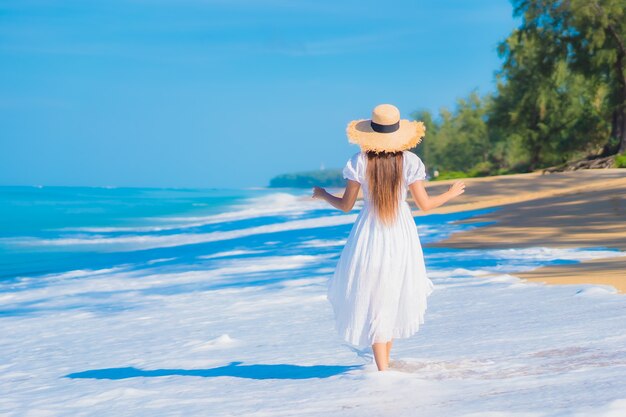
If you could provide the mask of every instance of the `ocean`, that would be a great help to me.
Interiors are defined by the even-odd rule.
[[[460,410],[497,411],[512,405],[522,411],[540,411],[547,401],[563,401],[576,393],[584,378],[593,378],[603,389],[590,388],[563,409],[574,410],[615,399],[626,372],[626,355],[623,321],[626,317],[624,299],[606,287],[586,285],[554,286],[519,281],[513,273],[546,265],[622,254],[603,247],[571,249],[539,247],[517,249],[463,250],[427,246],[453,233],[485,224],[455,222],[505,207],[415,217],[430,277],[436,285],[423,326],[415,337],[399,341],[393,353],[408,361],[407,371],[383,377],[372,371],[369,349],[345,345],[336,335],[325,289],[361,204],[346,214],[310,197],[310,189],[190,189],[45,187],[0,187],[0,348],[3,353],[0,365],[0,415],[77,415],[88,409],[95,415],[135,415],[148,406],[158,415],[253,415],[290,415],[291,403],[299,403],[300,415],[362,415],[363,408],[409,416],[416,405],[427,415],[460,415]],[[393,387],[386,401],[375,402],[372,394]],[[583,367],[598,356],[606,366]],[[576,375],[565,374],[578,364],[586,370]],[[554,378],[542,388],[536,378]],[[431,393],[425,398],[414,398],[410,392]],[[472,392],[474,396],[461,399],[460,392]],[[511,388],[498,393],[504,382]]]
[[[200,263],[209,270],[215,262],[209,259],[248,258],[262,254],[268,256],[337,254],[337,249],[342,246],[360,207],[358,202],[351,214],[346,215],[324,203],[310,198],[310,191],[301,189],[176,189],[65,187],[0,187],[0,280],[5,282],[25,277],[32,277],[74,270],[112,268],[123,264],[125,268],[156,268],[163,269],[192,263],[196,268]],[[450,223],[493,210],[488,209],[452,214],[416,217],[422,243],[440,240],[451,233],[483,224],[457,225]],[[468,256],[471,252],[437,248],[424,251],[432,268],[443,266],[442,260],[448,256],[456,256],[455,264],[462,268],[497,267],[499,262],[494,258],[487,259],[478,252],[476,257]],[[507,268],[513,263],[533,267],[539,265],[524,256],[521,260],[507,259]],[[576,260],[562,259],[541,259],[541,264],[571,262]]]

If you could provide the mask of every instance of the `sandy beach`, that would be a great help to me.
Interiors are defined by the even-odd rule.
[[[414,216],[437,213],[449,213],[497,206],[498,210],[460,222],[468,223],[485,222],[495,222],[485,226],[453,234],[448,238],[426,246],[473,249],[500,248],[549,247],[560,248],[605,247],[626,251],[626,169],[605,169],[601,170],[586,170],[542,175],[538,172],[503,176],[465,179],[466,193],[445,206],[426,213],[416,210]],[[572,264],[540,267],[532,271],[514,274],[519,278],[551,284],[579,284],[584,283],[610,285],[622,293],[626,293],[626,257],[609,258],[584,261]],[[437,194],[446,190],[453,181],[442,181],[427,184],[427,190],[432,194]]]

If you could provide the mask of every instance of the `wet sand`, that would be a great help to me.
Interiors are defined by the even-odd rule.
[[[461,223],[490,222],[496,223],[475,229],[457,233],[444,240],[426,246],[461,248],[516,248],[536,246],[555,247],[606,247],[626,251],[626,169],[603,169],[578,171],[543,175],[536,173],[481,178],[463,179],[466,184],[466,193],[443,207],[428,212],[414,211],[415,216],[434,213],[444,213],[494,207],[496,211],[466,220]],[[592,260],[574,264],[542,267],[528,272],[513,274],[523,279],[551,284],[579,284],[584,283],[609,285],[626,294],[626,256]],[[428,183],[427,190],[432,195],[445,191],[453,181]]]

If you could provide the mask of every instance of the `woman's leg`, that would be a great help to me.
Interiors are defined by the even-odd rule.
[[[383,371],[388,368],[387,351],[387,343],[382,342],[380,343],[374,343],[372,346],[374,357],[379,371]]]
[[[393,339],[392,339],[386,343],[386,352],[387,364],[391,363],[390,362],[390,352],[392,347]]]

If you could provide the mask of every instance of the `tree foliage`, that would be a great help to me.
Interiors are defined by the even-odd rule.
[[[423,141],[423,146],[418,146],[416,152],[424,159],[435,165],[440,170],[455,170],[468,171],[479,163],[488,161],[490,145],[486,120],[486,111],[489,99],[480,97],[477,93],[473,92],[465,99],[459,99],[453,113],[446,109],[440,110],[439,119],[435,120],[430,113],[425,111],[414,113],[414,118],[424,121],[428,139]]]
[[[413,116],[426,122],[428,136],[416,150],[432,165],[441,170],[461,170],[473,174],[511,172],[533,170],[592,154],[605,155],[626,152],[626,0],[513,0],[514,15],[521,18],[521,25],[499,44],[498,53],[504,62],[496,75],[497,88],[494,94],[480,97],[474,92],[465,99],[459,100],[454,111],[442,110],[437,118],[424,111],[416,112]]]

